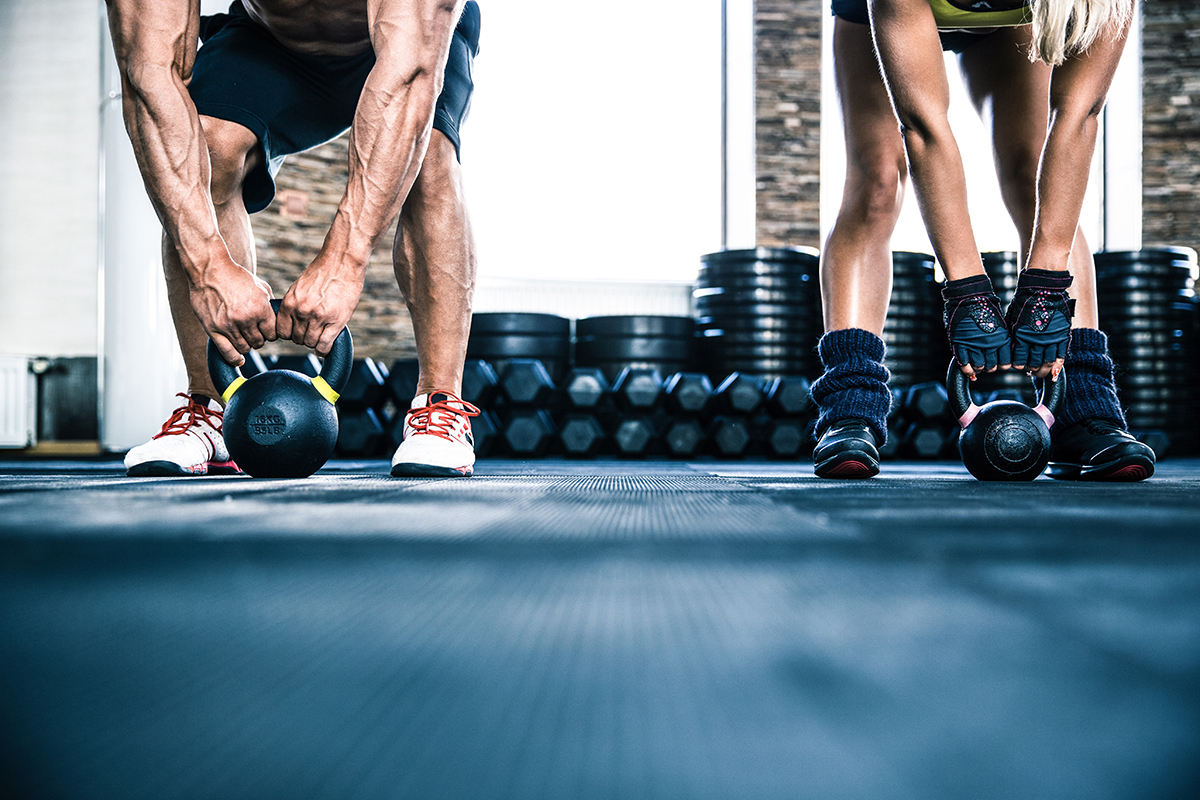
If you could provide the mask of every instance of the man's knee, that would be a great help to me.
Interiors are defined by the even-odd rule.
[[[200,116],[208,148],[211,168],[210,191],[214,205],[222,205],[240,195],[245,176],[253,167],[257,158],[257,138],[253,132],[238,123],[205,116]]]
[[[458,196],[461,190],[461,172],[456,149],[452,141],[441,131],[433,129],[428,147],[421,168],[410,192],[410,198],[420,203],[444,201]]]

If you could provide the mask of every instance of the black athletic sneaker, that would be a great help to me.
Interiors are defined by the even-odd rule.
[[[828,478],[858,479],[871,477],[879,473],[879,457],[875,436],[867,422],[858,418],[847,418],[832,423],[821,436],[813,452],[814,470],[817,477]]]
[[[1050,477],[1062,480],[1121,481],[1132,482],[1147,479],[1154,474],[1155,456],[1153,450],[1111,421],[1095,419],[1086,419],[1060,432],[1056,430],[1053,435],[1049,469]]]

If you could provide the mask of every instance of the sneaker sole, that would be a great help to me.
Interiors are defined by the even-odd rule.
[[[126,473],[128,477],[190,477],[203,476],[207,474],[207,469],[204,464],[190,470],[174,462],[166,461],[147,461],[128,468]]]
[[[823,478],[854,479],[864,479],[873,477],[879,473],[878,461],[865,451],[853,450],[845,450],[816,465],[813,470],[817,476]]]
[[[464,477],[471,477],[473,473],[473,467],[467,466],[455,468],[413,463],[399,463],[392,466],[390,473],[392,477],[449,477],[453,478]]]
[[[210,462],[192,471],[174,462],[166,461],[147,461],[129,468],[126,473],[128,477],[200,477],[208,475],[242,475],[245,473],[233,462]]]
[[[1128,456],[1110,462],[1085,468],[1078,464],[1062,463],[1051,463],[1048,468],[1050,477],[1060,480],[1128,482],[1137,482],[1150,478],[1154,472],[1154,460],[1142,456]]]

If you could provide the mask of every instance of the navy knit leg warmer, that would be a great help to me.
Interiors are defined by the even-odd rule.
[[[1108,353],[1107,336],[1099,330],[1084,328],[1072,329],[1070,345],[1065,364],[1067,383],[1064,402],[1056,414],[1056,427],[1066,428],[1084,419],[1104,419],[1125,427],[1124,415],[1118,399],[1114,375],[1114,363]]]
[[[880,443],[885,442],[887,429],[886,422],[892,399],[886,383],[890,375],[883,363],[885,344],[880,338],[868,331],[860,329],[844,329],[829,332],[820,339],[818,350],[825,372],[811,387],[811,394],[819,409],[817,424],[818,435],[834,422],[851,417],[864,419],[870,424]]]

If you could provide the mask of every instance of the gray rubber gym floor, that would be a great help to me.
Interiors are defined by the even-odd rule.
[[[116,462],[0,462],[0,793],[19,798],[1007,798],[1196,798],[1200,791],[1200,460],[1172,460],[1144,485],[980,484],[955,465],[890,464],[881,478],[865,482],[817,481],[806,464],[485,461],[471,480],[392,480],[383,462],[332,464],[310,480],[126,479]]]

